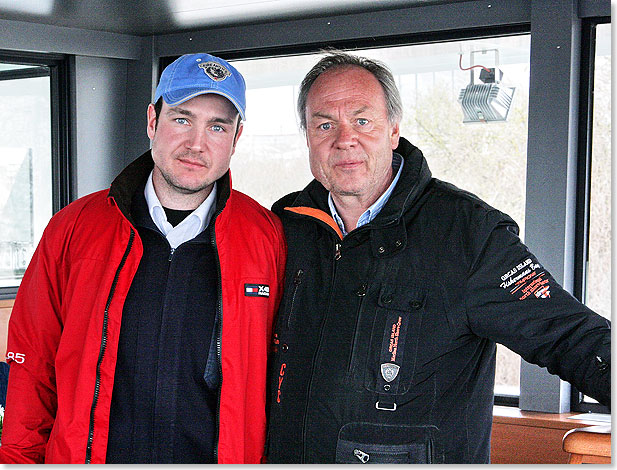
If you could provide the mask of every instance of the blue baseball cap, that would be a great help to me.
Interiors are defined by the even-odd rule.
[[[235,106],[243,120],[245,120],[246,99],[245,94],[245,81],[241,74],[231,65],[223,59],[204,53],[183,55],[165,68],[156,89],[154,102],[161,98],[170,106],[175,106],[201,94],[214,93],[225,97]]]

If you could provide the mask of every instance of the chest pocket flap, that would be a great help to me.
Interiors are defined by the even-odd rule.
[[[365,387],[369,390],[384,394],[399,394],[404,393],[409,389],[413,377],[417,352],[419,332],[422,321],[426,297],[423,290],[415,287],[391,284],[384,284],[380,290],[371,337],[371,344],[369,349],[365,379]]]
[[[386,309],[411,312],[419,310],[423,308],[425,300],[425,295],[423,291],[412,286],[405,286],[388,284],[383,286],[380,292],[378,302],[379,307]]]

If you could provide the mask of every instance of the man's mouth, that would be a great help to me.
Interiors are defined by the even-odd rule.
[[[179,158],[178,161],[179,161],[184,165],[190,168],[197,169],[203,168],[207,166],[203,163],[203,162],[195,160],[184,158]]]
[[[340,169],[345,170],[349,170],[354,169],[362,165],[364,161],[344,161],[337,163],[335,166]]]

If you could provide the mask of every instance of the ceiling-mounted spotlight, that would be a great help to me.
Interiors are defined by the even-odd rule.
[[[512,101],[515,88],[505,86],[500,83],[503,73],[499,68],[499,54],[497,49],[489,49],[491,50],[471,51],[470,56],[471,66],[467,68],[462,68],[462,54],[459,55],[459,67],[463,70],[470,70],[471,83],[461,90],[458,100],[461,104],[464,115],[463,123],[482,122],[493,122],[506,121]],[[493,69],[480,65],[474,65],[473,55],[480,52],[484,54],[488,52],[495,52],[495,65]],[[483,83],[474,83],[474,68],[482,68],[478,79]]]

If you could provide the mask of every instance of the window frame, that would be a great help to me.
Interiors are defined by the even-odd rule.
[[[73,200],[73,165],[70,159],[70,109],[69,92],[70,88],[69,75],[69,60],[67,56],[58,54],[43,54],[0,50],[0,62],[8,64],[23,65],[29,68],[0,71],[0,80],[11,80],[46,76],[50,78],[51,139],[52,207],[53,215]],[[14,299],[19,286],[0,287],[0,299]]]
[[[596,43],[596,27],[600,24],[611,24],[611,17],[595,17],[582,20],[581,49],[579,123],[579,140],[577,171],[575,246],[574,275],[574,284],[573,295],[584,304],[587,285],[587,267],[589,260],[589,242],[591,179],[592,151],[593,136],[594,82]],[[581,412],[610,413],[609,408],[600,404],[583,401],[583,394],[572,385],[571,389],[570,408],[572,412]]]

